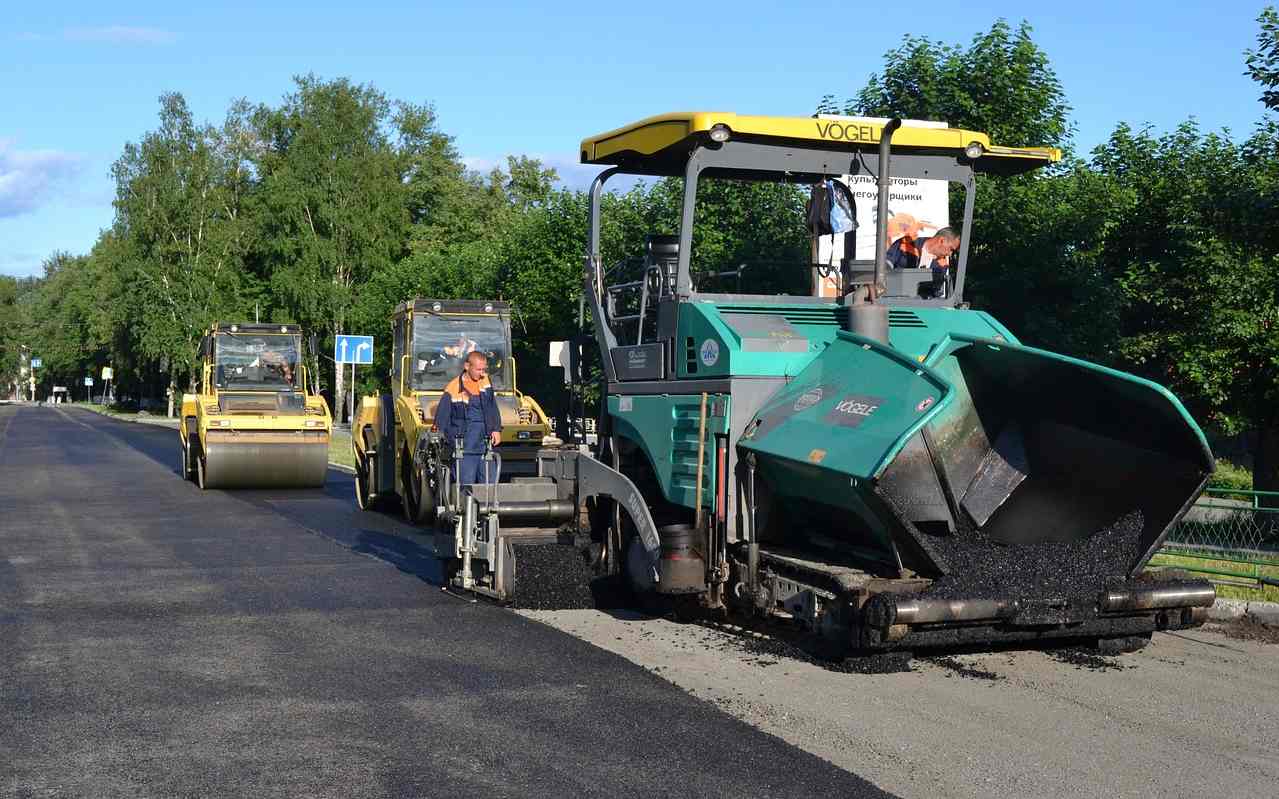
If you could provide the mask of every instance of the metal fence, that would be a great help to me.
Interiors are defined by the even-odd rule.
[[[1246,491],[1229,489],[1208,489],[1170,533],[1163,548],[1152,562],[1153,566],[1173,567],[1204,575],[1220,585],[1243,589],[1259,598],[1272,599],[1279,593],[1279,492]]]
[[[1209,488],[1169,534],[1166,547],[1182,550],[1208,550],[1241,554],[1251,554],[1279,558],[1279,492],[1246,491]]]

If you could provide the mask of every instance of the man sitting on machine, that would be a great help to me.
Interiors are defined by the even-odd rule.
[[[501,417],[492,386],[487,376],[489,359],[483,352],[473,351],[466,356],[462,374],[445,385],[436,410],[435,425],[447,442],[454,443],[461,439],[463,450],[460,473],[454,476],[462,485],[492,482],[496,474],[485,474],[484,457],[488,446],[496,447],[500,443]]]
[[[951,257],[960,245],[960,237],[953,228],[944,227],[931,236],[914,238],[909,235],[905,235],[897,239],[887,250],[886,259],[888,266],[894,269],[931,268],[933,279],[932,284],[924,284],[919,287],[922,296],[926,291],[930,297],[944,297]]]

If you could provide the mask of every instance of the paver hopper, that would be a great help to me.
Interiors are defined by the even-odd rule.
[[[1111,635],[1193,623],[1214,593],[1206,583],[1155,583],[1143,576],[1143,567],[1204,484],[1213,462],[1203,437],[1174,396],[1159,386],[1124,373],[1001,340],[952,333],[942,339],[922,363],[865,337],[841,331],[824,351],[759,411],[745,429],[739,447],[749,460],[748,479],[754,479],[760,546],[793,551],[822,551],[874,573],[906,577],[897,591],[865,592],[860,610],[845,621],[865,647],[908,640],[915,645],[966,640],[1023,640],[1068,630],[1077,635]]]
[[[180,462],[183,476],[196,481],[201,488],[316,487],[324,485],[332,421],[325,401],[309,388],[300,328],[295,325],[253,324],[214,324],[201,343],[201,373],[196,393],[183,395],[180,428]]]

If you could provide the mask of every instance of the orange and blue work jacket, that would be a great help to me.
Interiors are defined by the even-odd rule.
[[[918,268],[921,254],[925,244],[931,237],[921,237],[914,239],[908,236],[903,236],[893,242],[886,252],[886,261],[891,268],[897,269]],[[946,259],[940,259],[932,264],[934,272],[944,270],[947,265]]]
[[[482,420],[484,437],[495,431],[500,432],[502,428],[501,417],[491,383],[487,378],[477,382],[463,374],[446,384],[436,409],[435,420],[436,428],[450,441],[467,437],[468,417]]]

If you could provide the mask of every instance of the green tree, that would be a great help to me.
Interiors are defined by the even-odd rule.
[[[308,76],[296,78],[296,89],[278,109],[260,108],[253,115],[261,146],[255,162],[260,176],[258,249],[274,295],[290,317],[308,327],[336,335],[345,331],[362,286],[406,256],[411,223],[437,217],[441,187],[456,179],[455,156],[449,139],[438,132],[430,108],[393,103],[372,86]],[[342,371],[335,370],[335,405],[341,406],[346,387]]]
[[[1276,170],[1274,143],[1263,128],[1249,145],[1238,145],[1222,134],[1204,134],[1190,121],[1163,137],[1121,126],[1095,156],[1096,168],[1113,177],[1129,198],[1101,257],[1107,271],[1117,275],[1124,302],[1119,350],[1126,366],[1169,385],[1184,399],[1197,417],[1228,433],[1255,430],[1259,433],[1254,462],[1254,485],[1260,490],[1279,490],[1279,335],[1279,259],[1273,246],[1264,246],[1268,217],[1258,217],[1266,179]]]
[[[1046,55],[1031,38],[1031,26],[1023,21],[1015,31],[1003,20],[998,20],[987,32],[977,35],[967,47],[933,41],[925,37],[910,36],[899,46],[886,54],[883,71],[873,74],[855,98],[844,103],[842,113],[943,120],[953,126],[988,133],[996,143],[1015,146],[1049,146],[1068,147],[1072,133],[1064,91]],[[837,106],[829,96],[823,102],[827,110]]]
[[[22,347],[26,345],[23,334],[24,327],[22,315],[23,309],[19,302],[23,287],[17,278],[0,274],[0,396],[9,397],[22,389]]]
[[[69,385],[78,393],[85,376],[96,376],[96,368],[107,363],[111,330],[104,322],[102,285],[104,281],[102,270],[86,256],[73,256],[65,252],[55,252],[43,262],[43,275],[25,298],[24,321],[21,337],[30,347],[30,355],[39,357],[44,364],[36,374],[40,394],[46,396],[53,384]]]
[[[511,206],[515,211],[521,211],[547,203],[553,191],[558,175],[555,169],[544,167],[540,160],[524,156],[509,156],[507,173],[504,187]]]
[[[985,177],[979,181],[970,247],[966,299],[991,312],[1026,341],[1075,355],[1113,361],[1118,297],[1108,283],[1114,279],[1098,271],[1096,255],[1104,246],[1115,204],[1123,201],[1106,178],[1070,156],[1072,129],[1066,96],[1046,54],[1033,42],[1030,26],[1023,22],[1015,30],[1001,19],[966,45],[942,43],[914,36],[886,54],[884,69],[872,76],[856,97],[839,108],[829,96],[822,101],[826,108],[856,114],[942,120],[955,127],[987,133],[995,143],[1018,146],[1057,146],[1068,153],[1063,164],[1039,173],[1008,178]],[[960,219],[962,195],[952,190],[951,218]]]
[[[1264,89],[1259,100],[1269,109],[1274,110],[1279,108],[1279,15],[1273,6],[1267,6],[1256,19],[1260,28],[1257,37],[1256,49],[1245,50],[1246,73]]]
[[[250,172],[243,156],[243,144],[225,135],[234,125],[221,130],[195,122],[182,95],[172,92],[161,96],[160,126],[136,144],[129,143],[113,169],[116,185],[116,234],[127,241],[133,257],[126,300],[143,310],[134,333],[140,351],[166,364],[171,392],[176,393],[177,378],[186,374],[193,382],[199,339],[213,320],[241,312],[240,295],[249,276],[243,264],[250,240],[250,228],[242,210]]]

